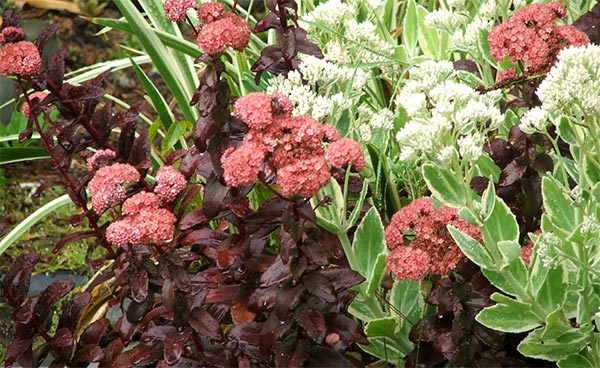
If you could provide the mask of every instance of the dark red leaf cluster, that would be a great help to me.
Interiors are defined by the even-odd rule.
[[[256,34],[275,28],[278,41],[278,45],[271,45],[266,47],[262,50],[259,58],[250,69],[256,73],[255,78],[257,85],[263,72],[267,71],[273,74],[287,74],[289,71],[297,69],[300,61],[297,57],[298,52],[320,58],[324,57],[318,45],[308,40],[306,31],[298,26],[297,5],[295,0],[269,0],[265,3],[270,11],[265,18],[256,24],[254,31]]]

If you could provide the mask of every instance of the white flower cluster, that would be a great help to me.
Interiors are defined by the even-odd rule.
[[[547,124],[549,120],[549,113],[543,108],[538,106],[533,108],[529,110],[521,117],[519,127],[524,133],[531,134],[542,131],[544,131]]]
[[[377,34],[377,26],[368,19],[359,23],[356,19],[358,13],[356,8],[351,5],[343,3],[339,0],[330,0],[320,4],[311,12],[305,15],[300,19],[304,27],[308,32],[310,37],[321,41],[326,59],[339,63],[362,63],[366,61],[372,63],[388,60],[394,51],[394,46],[380,38]],[[329,32],[313,26],[309,23],[318,23],[334,32]],[[368,5],[374,8],[380,1],[370,0]]]
[[[365,105],[361,105],[357,108],[358,112],[358,129],[361,140],[366,142],[371,140],[372,134],[376,131],[388,131],[393,128],[394,114],[393,112],[386,108],[381,109],[377,111],[374,111],[369,107]]]
[[[586,46],[570,47],[562,50],[558,56],[558,63],[553,67],[539,87],[536,93],[543,103],[542,108],[551,113],[561,113],[570,112],[577,115],[594,116],[600,115],[600,46],[590,44]]]
[[[397,134],[396,138],[400,145],[399,161],[414,161],[428,155],[435,155],[441,160],[449,159],[459,154],[464,160],[475,161],[482,155],[486,135],[481,132],[495,128],[505,119],[496,106],[501,96],[498,90],[482,95],[466,84],[459,82],[451,62],[426,61],[414,67],[409,71],[410,77],[395,100],[397,106],[403,107],[410,119]]]
[[[424,25],[427,27],[434,28],[447,31],[451,33],[455,31],[469,19],[466,14],[446,9],[437,9],[426,15],[424,19]]]
[[[366,72],[361,69],[348,67],[313,57],[305,55],[298,69],[288,73],[287,78],[281,75],[270,79],[267,94],[280,93],[286,96],[295,104],[294,116],[309,115],[318,120],[322,120],[332,113],[337,108],[347,108],[352,105],[354,99],[363,94],[362,89],[368,80]],[[319,94],[313,89],[319,85]],[[349,87],[352,92],[345,95]]]

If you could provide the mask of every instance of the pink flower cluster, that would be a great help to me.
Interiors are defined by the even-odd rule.
[[[387,260],[388,269],[400,279],[422,280],[428,273],[440,275],[446,274],[454,269],[465,256],[455,243],[447,229],[447,225],[452,225],[475,239],[482,239],[479,230],[459,217],[456,209],[444,206],[436,210],[431,199],[425,198],[419,198],[393,215],[390,223],[385,230],[385,239],[388,246],[392,249]]]
[[[123,203],[122,208],[122,212],[125,217],[110,224],[106,231],[106,238],[110,243],[120,247],[127,245],[136,246],[163,243],[172,239],[175,228],[176,217],[171,211],[165,208],[160,208],[162,201],[156,194],[144,191],[134,195]]]
[[[242,51],[249,43],[251,34],[251,30],[247,22],[243,19],[230,12],[226,12],[223,4],[211,2],[202,4],[198,10],[198,16],[203,25],[197,36],[197,44],[206,54],[213,55],[223,52],[226,48],[230,47],[238,51]]]
[[[197,0],[164,0],[163,6],[167,20],[175,22],[179,21],[185,18],[186,14],[189,9],[195,9],[197,6]]]
[[[25,33],[20,27],[4,27],[0,33],[0,43],[4,43],[0,48],[0,75],[4,75],[8,76],[13,75],[22,77],[31,76],[39,73],[42,65],[42,59],[39,51],[35,44],[29,41],[25,40]]]
[[[496,26],[488,35],[488,40],[490,47],[490,52],[496,61],[503,61],[508,55],[512,63],[524,62],[527,68],[525,72],[529,75],[547,72],[553,65],[560,50],[570,45],[579,46],[588,44],[589,40],[586,34],[569,25],[556,26],[555,21],[560,18],[564,18],[566,11],[563,5],[555,3],[547,4],[530,4],[518,11],[507,21]],[[501,77],[508,77],[507,73]]]
[[[164,166],[159,169],[156,175],[156,184],[152,192],[144,191],[138,193],[127,199],[127,190],[124,185],[139,181],[140,175],[136,168],[129,164],[111,163],[116,156],[115,151],[108,150],[99,150],[87,160],[87,166],[90,171],[97,170],[88,185],[88,189],[92,196],[92,206],[95,212],[99,214],[122,203],[121,208],[122,218],[110,224],[106,232],[106,237],[109,242],[120,247],[127,245],[134,246],[152,244],[159,244],[170,240],[173,236],[176,217],[169,209],[162,207],[167,203],[173,201],[185,187],[187,182],[183,174],[171,166]]]
[[[324,125],[309,116],[292,117],[293,104],[283,95],[270,96],[260,92],[254,92],[240,98],[234,104],[234,116],[246,124],[250,129],[240,147],[236,149],[232,147],[226,150],[221,159],[226,183],[231,186],[250,185],[256,182],[261,171],[267,175],[274,172],[280,194],[290,197],[296,195],[307,198],[316,194],[319,189],[328,183],[331,177],[330,166],[336,169],[351,165],[355,171],[361,171],[365,165],[365,159],[360,145],[355,141],[341,138],[336,128],[330,125]],[[328,146],[324,148],[324,142],[329,142]]]

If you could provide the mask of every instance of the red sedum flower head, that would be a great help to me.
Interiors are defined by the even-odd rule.
[[[86,162],[86,164],[88,171],[93,171],[107,165],[110,162],[116,157],[116,152],[109,149],[99,150],[94,153]]]
[[[88,189],[92,196],[92,206],[95,212],[99,214],[116,205],[121,203],[125,198],[127,193],[123,185],[136,182],[140,179],[140,175],[133,165],[117,163],[112,165],[101,167],[95,174],[88,184]]]
[[[250,145],[243,145],[236,150],[229,148],[223,153],[221,160],[224,171],[224,178],[226,183],[231,186],[250,185],[256,182],[258,178],[259,170],[264,160],[265,156],[263,152]]]
[[[429,271],[431,259],[427,252],[421,249],[409,246],[404,246],[393,249],[388,256],[387,261],[387,267],[399,280],[410,279],[416,281],[423,280]]]
[[[0,33],[0,43],[12,43],[24,40],[26,37],[25,33],[23,29],[19,27],[10,26],[4,28]]]
[[[364,169],[365,163],[364,155],[360,144],[348,138],[342,138],[330,144],[327,148],[325,154],[326,159],[333,167],[337,169],[351,165],[353,170],[359,172]]]
[[[198,18],[201,23],[207,24],[212,22],[221,18],[225,12],[225,7],[222,3],[214,2],[208,2],[210,3],[205,3],[200,6],[198,10]]]
[[[176,216],[170,211],[163,208],[142,208],[139,212],[132,215],[127,216],[120,220],[114,222],[109,225],[106,231],[106,238],[110,243],[120,247],[127,245],[135,246],[155,244],[160,244],[168,241],[172,239],[175,228]]]
[[[5,43],[0,49],[0,75],[14,75],[22,77],[36,75],[41,71],[42,61],[38,48],[31,41],[20,41],[13,43]]]
[[[522,62],[526,64],[526,75],[548,72],[557,60],[558,53],[564,48],[571,45],[581,46],[590,42],[586,34],[579,31],[572,26],[555,26],[556,19],[565,18],[566,10],[561,4],[555,3],[549,4],[530,4],[518,11],[507,21],[495,27],[488,35],[488,40],[490,47],[490,52],[496,61],[503,61],[505,57],[510,57],[510,61],[514,63]]]
[[[204,24],[197,37],[197,44],[206,54],[213,55],[223,52],[226,48],[230,47],[237,51],[241,51],[249,44],[251,33],[251,29],[246,21],[231,13],[225,13],[220,19]]]
[[[409,248],[418,249],[426,253],[429,259],[427,273],[443,275],[451,271],[464,259],[464,255],[451,236],[447,229],[447,225],[451,225],[477,240],[482,237],[477,228],[469,224],[458,216],[456,209],[444,206],[435,211],[432,200],[426,198],[419,198],[393,215],[390,223],[385,231],[385,239],[389,247],[393,249],[390,255],[400,249]],[[414,253],[402,250],[403,258]],[[398,267],[396,267],[396,275],[406,278],[402,272],[398,273]],[[422,260],[414,260],[423,264]]]
[[[277,183],[280,192],[283,196],[290,197],[296,195],[307,198],[314,196],[320,188],[326,185],[331,178],[331,174],[325,160],[322,156],[316,156],[301,160],[297,160],[288,165],[284,166],[277,171]]]
[[[162,166],[158,171],[155,178],[156,182],[154,192],[158,197],[167,202],[173,201],[182,190],[186,188],[187,182],[184,175],[172,166]]]
[[[234,104],[234,116],[239,119],[252,129],[266,129],[273,121],[272,100],[270,96],[264,93],[258,92],[253,92],[245,96],[238,98]]]
[[[364,156],[359,144],[348,139],[342,140],[336,128],[330,125],[324,125],[309,116],[292,116],[293,106],[289,99],[282,95],[270,96],[259,91],[240,98],[235,103],[234,115],[250,128],[238,149],[229,148],[222,155],[221,162],[224,172],[224,180],[230,186],[251,185],[257,181],[261,171],[267,181],[274,180],[278,187],[280,194],[287,197],[297,196],[310,197],[314,196],[318,190],[329,182],[331,174],[329,165],[339,167],[350,164],[360,170],[365,166]],[[323,145],[330,142],[330,157],[327,156]]]
[[[163,6],[167,20],[175,22],[179,21],[185,18],[186,14],[189,9],[195,9],[197,6],[197,0],[164,0]]]
[[[142,191],[134,195],[126,200],[123,204],[121,208],[123,215],[131,215],[142,212],[142,210],[159,208],[162,202],[160,197],[155,194],[151,192]]]

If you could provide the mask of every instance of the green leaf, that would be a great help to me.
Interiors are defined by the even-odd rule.
[[[0,165],[11,163],[31,160],[48,158],[49,156],[47,152],[43,148],[39,147],[0,147]]]
[[[577,353],[572,355],[571,355],[566,358],[562,359],[557,362],[558,367],[563,368],[597,368],[593,361],[594,360],[590,349],[587,348]]]
[[[528,331],[540,326],[541,324],[536,315],[531,310],[531,305],[519,302],[513,299],[509,303],[511,304],[500,303],[482,310],[476,317],[477,321],[487,327],[503,332],[516,333]]]
[[[487,249],[476,240],[449,224],[448,229],[452,237],[463,253],[472,261],[483,269],[491,269],[495,268],[494,262]]]
[[[193,87],[186,71],[179,67],[179,62],[171,52],[165,47],[151,27],[147,24],[145,19],[132,2],[124,0],[115,0],[115,4],[126,19],[133,33],[139,40],[157,68],[170,91],[177,101],[187,121],[195,121],[199,115],[198,111],[189,105],[195,86]]]
[[[486,269],[482,269],[482,271],[485,276],[492,284],[505,293],[517,297],[522,300],[527,300],[530,298],[525,287],[527,284],[528,274],[524,264],[521,260],[507,265],[501,270],[497,266],[498,270]]]
[[[567,291],[564,282],[564,272],[563,268],[559,266],[554,268],[548,269],[542,282],[541,287],[537,288],[537,292],[532,295],[536,295],[536,302],[543,308],[547,310],[554,310],[563,304]],[[531,279],[533,283],[534,276],[532,275]],[[536,283],[541,280],[536,279]]]
[[[494,184],[491,180],[488,182],[488,186],[482,195],[481,202],[481,214],[484,220],[484,221],[488,220],[492,213],[495,206],[496,198]]]
[[[418,41],[419,46],[426,57],[434,59],[438,59],[438,55],[436,53],[436,49],[439,42],[440,42],[437,29],[426,27],[424,23],[425,16],[429,14],[429,12],[426,8],[421,5],[417,5],[416,8],[418,27],[418,31],[417,35]]]
[[[168,130],[166,135],[162,142],[162,151],[166,151],[174,147],[175,144],[182,138],[186,131],[187,122],[183,121],[179,121],[172,124]]]
[[[517,260],[519,260],[520,256],[521,247],[519,243],[514,241],[509,240],[505,241],[507,240],[498,242],[498,248],[502,257],[505,262],[505,265],[511,264]]]
[[[489,249],[497,249],[497,245],[502,241],[509,241],[518,242],[519,236],[519,227],[515,217],[505,202],[496,195],[493,208],[487,219],[484,222],[484,226],[482,229],[482,233],[484,242]],[[496,251],[491,250],[493,257],[495,252]]]
[[[561,138],[568,143],[572,145],[577,145],[578,142],[574,128],[573,123],[569,121],[568,117],[562,116],[559,121],[558,127],[558,131]]]
[[[415,0],[408,0],[406,7],[406,12],[403,21],[403,28],[402,37],[403,43],[409,56],[416,56],[417,52],[417,43],[418,27],[417,20],[416,7]]]
[[[388,337],[393,339],[396,337],[396,333],[398,322],[398,317],[384,317],[386,318],[373,319],[368,322],[365,327],[365,333],[368,338],[379,337]]]
[[[543,204],[546,215],[550,217],[551,221],[560,228],[569,233],[576,227],[575,220],[576,222],[574,201],[565,193],[565,189],[558,183],[558,181],[550,176],[545,176],[542,180],[542,188]]]
[[[136,64],[134,60],[130,58],[133,68],[145,89],[152,103],[154,109],[157,113],[162,123],[167,130],[169,129],[174,120],[173,115],[167,103],[155,85],[148,77],[140,67]]]
[[[389,300],[393,308],[391,313],[396,314],[398,311],[404,317],[414,324],[422,317],[423,307],[425,303],[423,294],[420,288],[420,283],[406,278],[405,280],[395,281],[391,291],[391,294]]]
[[[541,337],[542,333],[541,328],[530,333],[519,345],[517,349],[520,353],[526,356],[541,359],[553,361],[557,361],[568,358],[570,356],[578,353],[590,343],[590,327],[593,328],[593,326],[578,328],[564,333],[555,339],[544,339]]]
[[[356,230],[352,248],[358,263],[358,272],[366,278],[367,292],[370,296],[374,292],[379,285],[384,275],[386,263],[387,249],[384,238],[384,228],[378,213],[375,207],[371,207]]]
[[[423,167],[423,176],[426,183],[431,192],[435,195],[436,198],[446,205],[459,208],[465,206],[466,202],[465,200],[466,196],[462,189],[464,187],[463,183],[459,183],[455,177],[446,169],[426,163]]]
[[[2,254],[27,231],[46,216],[64,206],[72,203],[71,199],[65,194],[51,201],[40,208],[23,220],[19,222],[17,226],[7,234],[0,240],[0,255]]]

